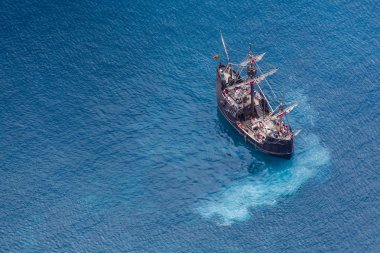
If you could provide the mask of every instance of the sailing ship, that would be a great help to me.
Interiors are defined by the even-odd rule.
[[[275,68],[265,73],[262,72],[258,64],[263,58],[266,53],[254,54],[250,45],[248,54],[242,62],[238,64],[231,63],[226,44],[223,37],[222,33],[220,33],[221,39],[228,62],[225,64],[219,63],[216,72],[216,92],[218,108],[231,125],[244,137],[245,141],[250,143],[258,150],[264,153],[288,159],[292,156],[294,148],[294,139],[300,132],[300,130],[294,132],[284,117],[294,109],[300,103],[300,99],[288,107],[284,109],[284,102],[276,99],[278,105],[274,110],[261,87],[263,80],[267,84],[274,98],[277,98],[267,79],[271,75],[279,69]],[[245,68],[246,76],[242,73]]]

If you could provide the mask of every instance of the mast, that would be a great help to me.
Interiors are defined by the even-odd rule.
[[[247,69],[248,78],[252,78],[253,79],[255,77],[256,71],[251,60],[253,55],[252,49],[252,45],[253,44],[249,43],[249,50],[248,59],[245,61],[249,61],[245,64],[246,66],[249,62],[250,64],[250,65]],[[254,86],[255,83],[254,80],[250,82],[251,108],[253,114],[254,111],[254,107],[255,109],[254,102],[254,97],[255,93]]]
[[[220,32],[221,40],[223,45],[226,56],[228,61],[228,65],[230,65],[230,59],[227,49],[223,36],[221,30]]]
[[[281,102],[279,106],[279,115],[282,115],[284,113],[283,102]],[[282,130],[282,122],[283,124],[282,120],[282,117],[279,117],[279,123],[280,133]]]

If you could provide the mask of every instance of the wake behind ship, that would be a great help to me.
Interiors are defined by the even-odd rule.
[[[265,53],[257,55],[253,54],[251,47],[245,59],[239,64],[232,64],[230,60],[226,45],[223,37],[221,33],[221,38],[228,62],[227,64],[220,63],[217,68],[216,79],[216,92],[218,108],[231,125],[244,137],[245,141],[250,143],[258,150],[264,153],[290,159],[293,153],[294,147],[294,138],[300,131],[294,132],[290,126],[283,118],[298,105],[300,100],[285,109],[283,101],[279,103],[277,107],[273,109],[262,89],[260,84],[264,79],[272,92],[269,82],[265,78],[275,73],[278,69],[273,69],[267,73],[262,73],[257,63],[264,57]],[[245,68],[246,76],[241,76]],[[274,92],[272,97],[276,98]]]

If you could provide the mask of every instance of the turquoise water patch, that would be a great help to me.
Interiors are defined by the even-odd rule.
[[[251,218],[250,208],[275,205],[279,198],[293,194],[308,180],[317,174],[323,167],[327,167],[330,161],[330,156],[328,150],[320,144],[319,138],[316,135],[310,134],[300,139],[301,144],[297,147],[295,155],[291,160],[278,164],[266,164],[261,166],[260,171],[238,180],[227,186],[220,191],[211,195],[208,200],[203,202],[196,208],[197,212],[205,218],[214,219],[221,222],[221,224],[228,225],[240,221],[245,221]]]

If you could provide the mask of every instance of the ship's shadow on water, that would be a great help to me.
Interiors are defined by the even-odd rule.
[[[330,156],[328,150],[322,146],[318,137],[313,134],[307,134],[297,139],[294,155],[290,160],[286,160],[262,154],[246,143],[226,121],[218,111],[218,126],[221,135],[230,137],[234,145],[239,146],[243,146],[251,151],[253,160],[248,166],[247,171],[247,175],[234,181],[230,184],[222,187],[217,193],[209,193],[203,201],[196,207],[196,211],[204,218],[216,221],[218,224],[229,225],[233,223],[246,221],[251,218],[251,209],[256,208],[275,205],[279,199],[285,198],[297,192],[298,190],[306,181],[322,172],[323,168],[327,168],[330,162]]]

